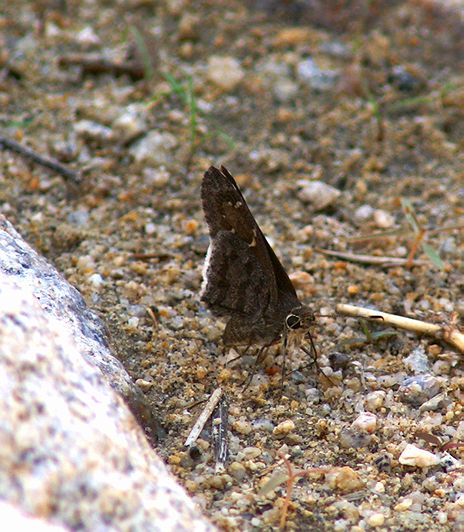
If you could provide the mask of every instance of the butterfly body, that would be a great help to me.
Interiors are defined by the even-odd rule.
[[[203,208],[210,235],[210,244],[204,266],[201,298],[208,306],[214,315],[228,319],[223,336],[224,345],[271,345],[287,337],[290,332],[307,330],[314,317],[309,307],[302,305],[287,274],[259,227],[249,209],[233,177],[223,166],[220,170],[210,166],[204,177],[201,190]]]

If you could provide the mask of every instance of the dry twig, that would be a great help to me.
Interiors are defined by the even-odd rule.
[[[80,67],[83,75],[111,74],[116,76],[127,75],[134,80],[144,79],[145,73],[144,65],[140,61],[134,60],[117,62],[109,59],[101,55],[93,54],[84,54],[74,53],[61,56],[58,61],[59,67],[70,66],[76,66]]]
[[[261,495],[265,495],[279,486],[284,483],[286,484],[286,495],[283,504],[280,518],[279,527],[282,531],[285,529],[294,486],[298,478],[304,478],[315,474],[323,476],[338,468],[326,467],[313,467],[308,469],[298,470],[294,470],[292,465],[285,455],[283,453],[279,453],[279,457],[285,465],[287,470],[286,474],[279,471],[274,473],[265,485],[261,488],[260,493]]]
[[[217,388],[212,394],[211,396],[197,420],[186,440],[184,445],[189,448],[196,441],[204,427],[205,424],[212,414],[222,396],[222,388]]]
[[[0,147],[10,150],[32,161],[61,175],[75,185],[81,184],[81,177],[79,173],[71,170],[52,158],[42,156],[30,148],[23,146],[17,142],[0,135]]]
[[[337,312],[351,316],[375,319],[382,319],[383,323],[399,328],[418,333],[432,336],[440,340],[444,340],[464,354],[464,335],[456,326],[443,326],[430,323],[405,317],[347,304],[338,304],[336,308]]]

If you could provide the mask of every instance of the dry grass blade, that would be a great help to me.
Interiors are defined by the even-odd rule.
[[[375,256],[363,254],[357,254],[346,252],[341,252],[323,249],[321,248],[317,248],[314,250],[328,256],[332,256],[352,262],[375,265],[383,267],[389,267],[402,266],[408,264],[409,259],[405,258],[390,257],[384,256]],[[412,265],[423,265],[428,264],[428,261],[422,260],[414,260]]]

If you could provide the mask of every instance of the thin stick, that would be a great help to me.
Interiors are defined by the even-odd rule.
[[[215,469],[216,473],[223,472],[229,455],[228,440],[228,406],[224,396],[222,395],[217,406],[214,411],[212,417],[212,440],[216,464]]]
[[[438,339],[442,339],[460,351],[464,353],[464,334],[455,327],[450,327],[442,326],[396,315],[346,304],[338,304],[336,308],[340,313],[356,317],[373,318],[377,319],[381,318],[383,322],[389,325],[421,334],[425,334],[430,335]]]
[[[0,147],[10,150],[32,161],[61,175],[75,184],[81,184],[81,177],[78,172],[71,170],[52,158],[42,156],[35,151],[22,145],[17,142],[0,135]]]
[[[80,66],[83,74],[103,74],[108,73],[116,76],[127,75],[134,80],[139,80],[143,78],[145,74],[144,67],[142,63],[138,61],[132,61],[118,62],[110,60],[101,55],[87,54],[69,54],[60,57],[58,61],[59,66]]]
[[[222,388],[217,388],[212,394],[201,413],[187,438],[185,442],[185,446],[189,447],[196,441],[204,427],[205,424],[210,417],[213,411],[217,405],[222,395]]]
[[[385,267],[390,267],[406,265],[408,262],[408,258],[404,258],[381,256],[375,256],[363,254],[355,254],[347,252],[341,252],[317,248],[314,250],[326,255],[335,257],[353,262],[378,265]],[[424,260],[415,260],[411,263],[414,265],[422,265],[429,264],[429,262]]]

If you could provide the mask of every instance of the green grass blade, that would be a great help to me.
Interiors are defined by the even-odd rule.
[[[143,36],[136,26],[130,26],[130,32],[135,42],[136,47],[141,59],[143,64],[144,70],[145,79],[149,80],[154,78],[154,70],[150,55]]]
[[[437,250],[428,244],[426,243],[422,243],[422,248],[424,252],[433,264],[439,268],[439,269],[444,270],[445,266],[445,264],[442,259],[441,259]]]
[[[401,203],[406,219],[414,231],[415,233],[419,233],[420,229],[417,223],[414,208],[410,200],[406,198],[401,198]]]
[[[190,76],[187,81],[187,88],[186,92],[188,101],[189,117],[190,132],[192,148],[195,142],[197,130],[197,119],[198,109],[197,104],[194,93],[193,86],[193,82]]]

